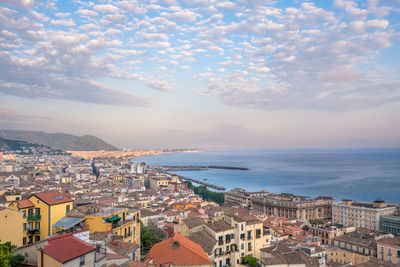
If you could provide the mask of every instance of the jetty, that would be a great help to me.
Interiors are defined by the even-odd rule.
[[[220,166],[195,166],[190,165],[186,166],[155,166],[150,168],[160,171],[195,171],[213,169],[218,169],[237,170],[250,170],[247,168],[240,167]]]
[[[178,175],[178,176],[180,179],[189,181],[206,186],[214,189],[223,191],[227,189],[226,188],[221,186],[219,186],[212,184],[196,179],[195,179],[188,177],[176,174],[168,173],[168,172],[165,174],[172,175]]]

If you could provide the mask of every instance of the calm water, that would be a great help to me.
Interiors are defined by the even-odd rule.
[[[361,201],[371,201],[379,199],[394,203],[400,203],[400,149],[304,149],[300,150],[253,150],[219,151],[208,151],[201,153],[176,153],[136,158],[131,161],[145,161],[149,166],[170,165],[218,165],[223,166],[248,167],[250,171],[211,169],[203,171],[194,171],[176,172],[182,175],[198,179],[207,178],[207,182],[226,187],[228,190],[237,187],[243,188],[249,191],[254,191],[264,189],[271,192],[278,193],[284,192],[315,197],[321,195],[333,196],[337,201],[346,198]]]

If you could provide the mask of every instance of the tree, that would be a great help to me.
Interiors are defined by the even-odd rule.
[[[242,259],[242,263],[243,263],[251,267],[256,267],[257,265],[257,259],[255,257],[251,256],[244,256]]]
[[[143,256],[147,255],[147,254],[153,246],[155,244],[167,238],[167,233],[161,229],[156,227],[156,228],[147,227],[141,223],[141,255]]]
[[[0,267],[20,267],[25,259],[25,257],[19,254],[14,254],[14,252],[16,248],[16,246],[11,245],[10,241],[0,245]]]

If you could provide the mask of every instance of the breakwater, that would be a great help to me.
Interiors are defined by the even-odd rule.
[[[226,188],[221,186],[219,186],[212,184],[196,179],[195,179],[188,177],[180,175],[178,175],[181,180],[185,180],[189,181],[206,186],[214,189],[223,191],[227,189]],[[169,175],[176,175],[178,174],[166,173]]]
[[[213,169],[217,169],[236,170],[250,170],[247,168],[240,167],[220,166],[155,166],[150,168],[160,171],[195,171]]]

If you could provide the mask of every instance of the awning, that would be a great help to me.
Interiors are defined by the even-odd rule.
[[[64,217],[58,221],[54,224],[53,223],[53,227],[61,227],[65,229],[68,229],[76,225],[84,220],[86,218],[76,217]]]
[[[113,222],[118,220],[121,218],[117,215],[112,216],[114,217],[105,218],[105,221],[109,222]]]

